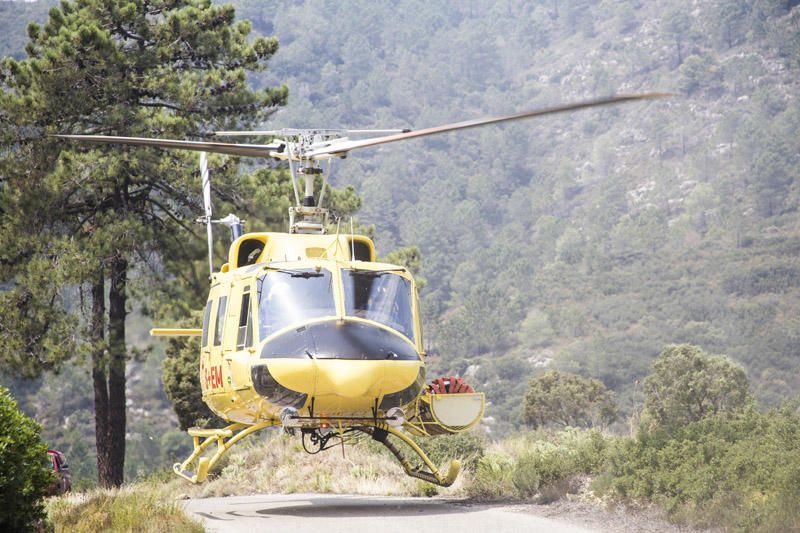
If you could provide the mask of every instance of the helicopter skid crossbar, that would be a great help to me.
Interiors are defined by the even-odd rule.
[[[233,424],[221,429],[189,428],[188,433],[193,439],[194,452],[182,463],[175,463],[173,467],[174,472],[181,477],[193,483],[202,483],[206,478],[210,469],[214,467],[228,450],[239,441],[253,433],[274,426],[277,422],[271,420],[252,425],[237,423]],[[217,444],[217,451],[209,458],[202,455],[215,443]],[[196,470],[192,471],[192,466],[196,464]]]
[[[443,475],[436,467],[422,448],[407,435],[395,428],[384,424],[375,424],[370,431],[363,431],[371,435],[373,439],[381,443],[397,458],[407,475],[443,487],[448,487],[452,485],[460,472],[461,464],[459,460],[455,459],[451,461],[447,474]],[[414,466],[410,460],[405,457],[400,449],[392,442],[387,439],[390,434],[396,437],[405,443],[423,462],[428,470],[424,470]]]

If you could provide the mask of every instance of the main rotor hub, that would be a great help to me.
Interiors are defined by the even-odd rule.
[[[325,234],[329,217],[329,210],[325,208],[309,206],[294,206],[288,208],[289,214],[289,232],[295,234]]]

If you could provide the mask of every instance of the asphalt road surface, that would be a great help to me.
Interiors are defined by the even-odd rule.
[[[523,512],[513,506],[481,505],[452,500],[432,498],[389,497],[318,494],[290,494],[286,495],[263,495],[197,499],[188,500],[184,503],[187,511],[202,520],[207,532],[298,532],[307,533],[316,531],[325,532],[387,533],[416,531],[425,532],[516,532],[581,533],[592,530]]]

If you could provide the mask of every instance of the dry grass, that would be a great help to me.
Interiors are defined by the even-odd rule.
[[[199,485],[193,485],[176,477],[158,485],[156,490],[164,497],[175,497],[181,494],[192,497],[208,497],[264,493],[293,493],[304,492],[379,495],[427,496],[438,494],[452,496],[463,496],[470,479],[470,472],[463,472],[452,487],[444,489],[406,476],[398,462],[377,444],[367,439],[345,445],[344,454],[339,446],[312,456],[303,451],[299,438],[271,432],[261,438],[255,437],[230,450],[221,467],[211,474],[209,481]]]
[[[130,485],[118,490],[105,490],[99,489],[80,494],[54,498],[48,501],[47,506],[48,520],[56,533],[62,532],[91,533],[98,531],[133,532],[189,532],[193,533],[205,531],[201,524],[187,515],[180,504],[170,499],[165,500],[157,496],[148,482]]]
[[[443,488],[406,476],[396,459],[378,444],[367,438],[345,445],[344,454],[339,446],[312,456],[304,452],[299,439],[275,432],[270,432],[261,437],[253,437],[233,448],[205,483],[196,486],[166,470],[117,490],[97,490],[51,499],[47,504],[48,519],[56,532],[122,531],[127,532],[194,532],[203,530],[199,523],[187,517],[180,503],[180,499],[264,493],[296,493],[305,492],[374,495],[423,496],[443,495],[452,497],[465,496],[473,478],[469,471],[463,471],[453,487]]]

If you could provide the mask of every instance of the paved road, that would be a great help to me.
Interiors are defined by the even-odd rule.
[[[288,495],[264,495],[186,500],[185,508],[202,520],[207,530],[211,532],[231,533],[238,532],[254,533],[262,531],[308,533],[318,531],[327,533],[346,532],[406,533],[410,531],[434,532],[445,531],[472,533],[487,531],[494,533],[511,532],[585,533],[590,530],[562,522],[525,513],[511,507],[468,504],[457,500],[399,497],[382,497],[339,495],[292,494]]]

